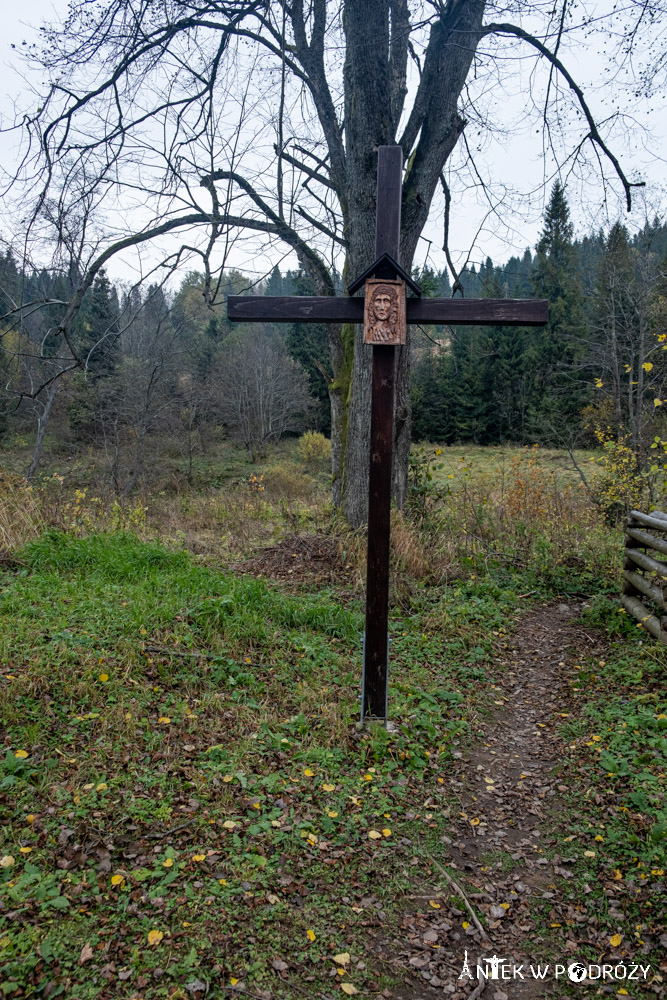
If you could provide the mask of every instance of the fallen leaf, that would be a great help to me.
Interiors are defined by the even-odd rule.
[[[350,963],[350,953],[342,953],[337,955],[333,956],[331,960],[337,965],[344,966]]]
[[[15,757],[19,759],[24,759],[28,757],[28,752],[22,749],[21,750],[17,750],[15,753]]]
[[[335,790],[335,786],[334,784],[324,783],[322,787],[324,791],[329,792],[333,791]]]
[[[358,994],[359,991],[355,988],[353,984],[349,983],[341,983],[341,989],[345,994],[349,995],[353,995]]]
[[[78,960],[78,964],[81,965],[91,960],[94,956],[94,952],[90,944],[86,943],[82,949]]]
[[[379,832],[375,830],[369,830],[368,834],[368,838],[374,840],[381,839],[383,835]]]
[[[622,935],[618,934],[614,934],[609,940],[610,944],[615,948],[619,947],[621,943],[622,939]]]
[[[162,932],[156,929],[154,929],[149,932],[147,936],[148,944],[152,946],[157,945],[161,942],[164,936]]]
[[[315,940],[316,936],[314,932],[310,929],[308,929],[306,933],[307,938],[312,942]]]

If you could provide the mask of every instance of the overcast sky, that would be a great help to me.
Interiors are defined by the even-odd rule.
[[[521,126],[529,80],[535,64],[528,51],[521,63],[516,62],[516,44],[508,46],[508,58],[513,58],[512,76],[516,78],[515,93],[508,108],[506,96],[497,98],[505,103],[501,109],[506,121],[514,124],[505,137],[498,137],[478,155],[489,176],[527,191],[522,212],[506,211],[504,229],[492,215],[484,225],[484,201],[474,190],[452,207],[452,245],[459,267],[474,242],[471,260],[477,263],[488,255],[499,263],[529,247],[533,249],[539,236],[541,212],[554,176],[552,164],[542,154],[542,137],[528,135]],[[4,4],[0,42],[0,113],[5,127],[12,118],[14,107],[27,108],[31,102],[29,83],[22,78],[18,56],[24,41],[36,40],[39,23],[63,16],[67,9],[66,0],[27,0],[22,4]],[[613,148],[632,180],[640,177],[647,182],[645,197],[652,215],[655,210],[667,211],[667,117],[664,98],[641,107],[641,121],[650,131],[649,137],[637,129]],[[606,225],[620,214],[631,229],[641,224],[645,211],[641,197],[636,198],[636,209],[629,217],[624,212],[619,184],[615,193],[604,195],[601,185],[592,178],[585,183],[568,182],[567,191],[577,233],[581,236],[595,225]],[[568,53],[568,68],[582,84],[602,79],[605,67],[601,56],[582,48]],[[416,263],[427,260],[437,268],[444,267],[441,218],[438,214],[426,229]],[[0,134],[0,165],[10,171],[16,144],[11,134]],[[605,94],[591,97],[592,108],[600,119],[609,113],[615,95],[611,89]],[[113,277],[129,277],[126,266],[118,261],[108,269]],[[249,262],[240,257],[232,263],[248,270]],[[608,10],[612,0],[601,0],[601,8]],[[0,230],[6,233],[7,225],[3,218]],[[287,258],[285,267],[296,263]],[[39,78],[33,81],[39,87]]]

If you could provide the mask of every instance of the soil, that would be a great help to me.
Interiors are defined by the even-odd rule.
[[[493,697],[497,712],[479,724],[476,747],[459,755],[448,782],[443,787],[443,799],[452,804],[452,833],[438,853],[440,863],[455,873],[453,886],[430,854],[433,883],[424,887],[418,907],[412,902],[403,919],[404,939],[379,945],[380,957],[407,972],[404,989],[391,993],[394,1000],[428,1000],[445,997],[461,1000],[484,995],[484,1000],[526,1000],[569,995],[563,980],[534,980],[528,966],[558,962],[568,965],[577,958],[578,944],[564,927],[556,956],[531,915],[531,897],[553,902],[554,923],[569,904],[556,887],[573,875],[568,867],[568,844],[550,834],[566,789],[552,773],[564,746],[556,731],[571,700],[564,674],[583,654],[602,652],[602,639],[573,624],[581,609],[576,603],[547,605],[524,616],[502,656],[500,678]],[[495,955],[524,968],[525,979],[506,981],[460,979],[466,950],[473,976],[478,958]],[[451,905],[453,896],[462,897],[459,888],[481,924],[481,929],[466,908]],[[548,859],[545,852],[556,845],[556,852]]]

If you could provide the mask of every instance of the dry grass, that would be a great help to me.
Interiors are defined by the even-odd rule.
[[[29,541],[37,537],[46,526],[41,511],[40,497],[32,488],[23,477],[0,471],[0,550],[11,552],[20,548]]]

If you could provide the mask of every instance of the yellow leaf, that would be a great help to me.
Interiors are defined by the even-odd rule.
[[[651,874],[655,876],[663,876],[664,874],[664,870],[662,869],[651,869]]]
[[[341,989],[345,994],[349,995],[353,995],[358,994],[358,990],[354,986],[353,984],[344,982],[345,983],[341,983]]]
[[[604,840],[604,839],[600,834],[596,835],[594,839],[598,842],[603,842]]]
[[[168,857],[162,863],[164,867],[168,868],[172,867],[174,862],[172,858]]]
[[[465,920],[462,924],[463,929],[467,929],[470,925],[470,923],[466,921]]]
[[[439,903],[433,900],[430,900],[429,903],[430,906],[435,909],[439,909],[441,908]]]
[[[12,867],[15,863],[15,858],[10,855],[4,855],[0,860],[0,867],[5,868]]]
[[[120,874],[113,874],[110,879],[112,887],[119,885],[122,887],[125,883],[125,878]]]
[[[618,995],[628,996],[629,995],[627,990],[626,989],[621,987],[618,992]]]
[[[104,782],[100,782],[96,787],[96,791],[103,791],[108,789],[108,785]]]
[[[609,940],[612,947],[617,948],[621,943],[622,939],[622,935],[618,934],[614,934]]]
[[[385,837],[390,837],[391,835],[391,830],[388,828],[383,828],[382,831],[382,835]]]
[[[362,780],[367,781],[372,781],[373,779],[373,775],[368,773],[363,776]]]
[[[157,945],[161,942],[164,936],[162,932],[156,929],[149,931],[147,938],[148,944],[152,946]]]
[[[233,779],[233,775],[229,774],[224,776],[223,777],[222,779],[224,783],[230,783]]]
[[[500,904],[501,908],[507,910],[510,908],[510,904],[506,902],[504,902]]]
[[[170,724],[171,722],[171,718],[167,716],[163,716],[158,719],[158,722],[162,724]]]
[[[333,956],[332,961],[337,965],[344,966],[350,963],[350,953],[342,953],[337,955]]]
[[[334,784],[325,783],[322,787],[326,792],[330,792],[335,790],[335,786]]]
[[[480,823],[480,819],[477,817],[475,817],[470,819],[471,826],[472,825],[477,827]]]
[[[382,835],[381,833],[375,830],[369,830],[368,833],[368,838],[374,840],[381,839]]]
[[[20,850],[21,853],[26,854],[31,853],[33,849],[33,848],[28,846],[26,847],[21,847]]]
[[[99,678],[100,681],[104,683],[108,681],[110,676],[106,673],[100,673]]]
[[[435,455],[438,456],[443,453],[441,448],[439,448],[435,450]]]
[[[231,977],[230,979],[230,983],[232,986],[236,985],[239,981],[237,978]]]
[[[651,371],[654,365],[650,362],[644,362],[642,365],[643,370],[647,372]]]
[[[21,750],[17,750],[15,753],[15,757],[19,759],[24,759],[28,757],[29,756],[28,752],[22,749]]]
[[[309,941],[313,942],[315,940],[316,936],[314,932],[310,929],[308,929],[306,933],[306,935]]]
[[[621,871],[617,869],[616,869],[613,874],[613,879],[616,880],[621,880],[623,879],[623,875]]]
[[[222,824],[224,829],[231,830],[235,829],[236,825],[237,825],[234,821],[228,820]]]
[[[35,815],[33,814],[28,814],[26,817],[26,822],[30,825],[34,824],[35,819]]]
[[[327,814],[330,818],[334,818],[338,817],[338,811],[329,810],[328,809]]]
[[[193,856],[193,860],[197,862],[201,862],[201,861],[205,860],[206,856],[205,854],[197,854]]]
[[[584,851],[584,856],[588,858],[594,858],[597,854],[593,851]]]
[[[310,777],[314,776],[315,772],[311,769],[310,768],[306,768],[303,772],[305,776]]]
[[[658,398],[654,398],[653,403],[654,401],[654,406],[657,407],[661,406],[663,401],[662,400]]]

